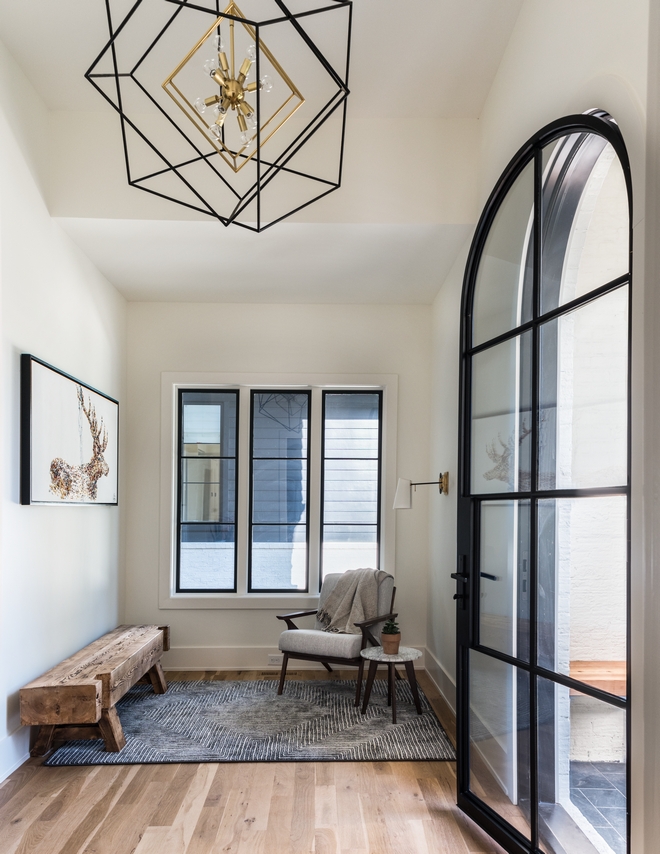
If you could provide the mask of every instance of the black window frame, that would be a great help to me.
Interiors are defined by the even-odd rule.
[[[326,398],[328,394],[374,394],[378,396],[378,476],[376,538],[376,569],[380,569],[381,555],[382,512],[383,446],[383,389],[373,389],[363,388],[347,389],[322,389],[321,416],[321,442],[320,497],[319,563],[319,592],[323,582],[323,540],[325,524],[324,520],[325,512],[325,498],[324,494],[326,453],[325,454],[326,420]],[[368,459],[353,457],[349,459]],[[333,457],[329,459],[345,459]]]
[[[457,779],[457,805],[512,854],[532,854],[539,850],[539,811],[538,677],[607,703],[626,712],[627,783],[626,787],[627,845],[630,851],[630,813],[632,772],[630,694],[631,666],[631,593],[630,584],[631,496],[632,291],[633,281],[632,244],[632,183],[629,157],[617,125],[605,111],[593,111],[589,114],[567,116],[546,126],[525,143],[508,164],[490,196],[479,220],[467,262],[462,294],[461,315],[459,431],[459,482],[457,543],[457,698],[457,745],[459,760]],[[537,663],[538,629],[537,503],[541,499],[621,495],[627,497],[627,691],[624,699],[563,674],[545,669]],[[538,488],[538,437],[540,332],[543,325],[626,285],[628,289],[627,483],[612,487],[559,489]],[[541,300],[542,198],[542,149],[557,139],[576,133],[597,134],[613,146],[625,176],[629,210],[629,268],[626,274],[554,309],[542,312]],[[529,673],[530,711],[530,760],[531,840],[527,840],[517,829],[472,792],[470,781],[469,679],[470,649]],[[473,356],[528,331],[532,330],[532,430],[531,489],[502,493],[476,493],[471,490],[471,366]],[[478,629],[480,586],[478,531],[481,503],[496,500],[530,500],[530,618],[528,662],[479,644]],[[533,319],[473,346],[473,307],[477,274],[486,240],[499,208],[519,175],[531,160],[535,164],[533,241]]]
[[[247,526],[247,594],[276,594],[285,595],[309,593],[310,583],[310,506],[311,460],[312,403],[312,388],[250,388],[250,412],[248,484],[249,496],[249,504]],[[256,394],[295,394],[306,395],[308,399],[307,430],[307,453],[306,458],[307,468],[305,514],[305,542],[306,554],[305,565],[306,581],[304,589],[290,590],[262,588],[254,588],[252,584],[252,533],[254,525],[253,518],[254,476],[254,409]],[[257,523],[261,525],[271,524],[276,527],[283,523]],[[286,458],[279,457],[274,459],[282,460]],[[261,457],[256,459],[269,459]]]
[[[201,388],[178,388],[177,393],[177,432],[176,443],[177,447],[176,492],[176,542],[175,593],[236,593],[238,578],[238,512],[239,490],[239,453],[240,431],[240,389],[219,387],[199,389]],[[180,581],[181,543],[182,526],[193,524],[214,524],[206,522],[182,522],[183,459],[192,459],[183,455],[183,422],[184,412],[183,397],[185,393],[204,394],[215,394],[219,393],[234,394],[236,399],[235,422],[235,457],[205,457],[205,459],[231,459],[235,460],[234,481],[234,503],[235,509],[233,526],[234,530],[234,550],[233,573],[234,583],[232,588],[182,588]]]

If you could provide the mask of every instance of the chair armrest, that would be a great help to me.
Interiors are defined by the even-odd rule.
[[[375,647],[380,645],[369,629],[372,626],[388,619],[395,619],[399,614],[395,612],[384,615],[380,615],[372,619],[355,623],[355,626],[361,629],[362,635],[362,640],[361,649],[365,649],[370,641]]]
[[[276,615],[277,619],[285,621],[289,630],[296,630],[299,628],[292,622],[293,618],[299,618],[301,617],[315,615],[318,609],[314,609],[312,610],[294,612],[283,615]]]
[[[398,612],[378,616],[374,618],[367,620],[359,622],[354,623],[355,626],[361,629],[365,629],[373,625],[386,620],[395,618],[398,616]]]

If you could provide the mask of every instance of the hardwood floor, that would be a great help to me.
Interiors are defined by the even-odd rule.
[[[44,768],[41,760],[31,759],[0,785],[0,849],[3,854],[235,854],[408,854],[504,854],[502,850],[455,807],[455,764],[450,762],[272,763],[203,764]],[[168,679],[238,679],[277,678],[274,672],[171,672]],[[452,715],[423,671],[417,678],[452,738]],[[354,678],[354,671],[333,674],[291,670],[290,679]]]

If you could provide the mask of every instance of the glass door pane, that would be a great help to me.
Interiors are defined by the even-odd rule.
[[[475,494],[500,493],[529,490],[531,463],[531,357],[532,337],[530,331],[474,355],[472,362],[471,492]]]
[[[533,163],[529,163],[517,178],[496,214],[482,253],[476,279],[473,306],[473,346],[478,345],[517,327],[531,318],[532,306],[532,234],[534,199],[534,174]]]
[[[501,815],[528,839],[530,835],[529,696],[529,673],[501,661],[473,650],[470,653],[470,693],[469,716],[470,748],[470,790]]]
[[[525,661],[529,660],[529,611],[530,581],[529,564],[530,502],[525,500],[482,501],[480,512],[480,548],[479,577],[480,597],[479,626],[479,644]]]
[[[628,287],[624,286],[541,326],[541,360],[539,430],[539,490],[627,485],[628,321]]]
[[[549,854],[626,854],[627,799],[626,794],[626,711],[540,677],[538,681],[539,710],[538,727],[539,771],[539,835],[542,849]]]

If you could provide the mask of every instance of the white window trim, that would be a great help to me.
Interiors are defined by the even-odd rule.
[[[395,514],[393,504],[396,481],[396,449],[398,376],[391,374],[237,373],[199,372],[162,372],[161,377],[161,475],[160,506],[159,609],[304,609],[316,607],[319,593],[279,594],[239,593],[176,593],[177,506],[177,401],[179,388],[283,389],[383,390],[381,520],[381,569],[395,575]],[[318,542],[320,523],[318,502],[320,470],[320,444],[321,430],[320,408],[312,411],[311,453],[319,465],[313,467],[311,474],[310,517],[310,542]],[[247,588],[247,541],[245,536],[237,536],[237,580],[239,590]],[[249,501],[248,490],[242,489],[239,493],[236,518],[238,532],[247,530]],[[240,425],[249,423],[249,393],[240,395]],[[238,464],[245,472],[249,456],[248,442],[242,441],[239,445]],[[309,591],[316,591],[318,584],[318,567],[310,560]]]

